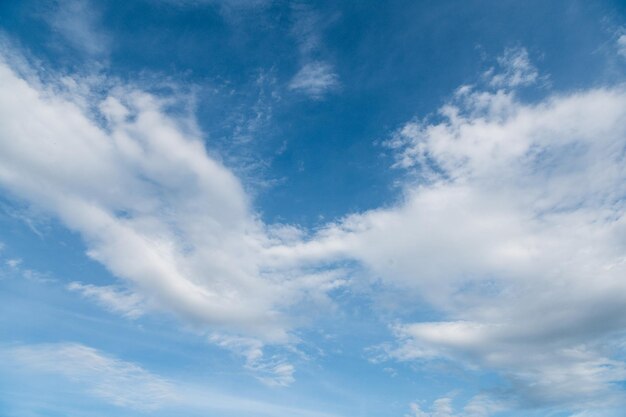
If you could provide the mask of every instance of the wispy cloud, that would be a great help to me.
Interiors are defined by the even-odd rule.
[[[20,258],[10,258],[2,261],[7,268],[0,267],[0,278],[5,277],[16,277],[33,282],[43,284],[56,282],[56,279],[52,278],[49,274],[38,271],[25,266],[23,260]]]
[[[315,99],[321,99],[326,93],[335,89],[339,86],[338,76],[333,72],[333,68],[327,63],[315,61],[305,64],[294,77],[289,84],[290,89],[304,92],[311,97]]]
[[[137,318],[144,314],[145,310],[145,303],[143,297],[136,293],[113,286],[99,286],[77,282],[72,282],[66,286],[68,290],[80,293],[83,297],[93,300],[98,304],[111,311],[125,316],[131,318]]]
[[[16,269],[22,262],[22,260],[17,258],[14,258],[7,260],[6,263],[11,269]]]
[[[410,404],[411,412],[404,417],[488,417],[504,409],[503,404],[485,395],[477,395],[469,400],[460,412],[455,412],[453,405],[453,397],[443,397],[435,400],[428,410],[424,410],[422,406],[415,402]]]
[[[270,386],[287,386],[291,384],[295,381],[294,375],[295,369],[293,365],[289,363],[283,358],[279,356],[274,356],[270,358],[265,357],[263,349],[263,343],[258,340],[250,338],[218,334],[214,333],[209,338],[210,342],[224,348],[232,351],[245,358],[245,367],[252,372],[257,379]]]
[[[154,410],[176,399],[173,386],[166,380],[143,369],[135,364],[123,361],[104,354],[98,350],[79,344],[63,344],[23,345],[6,349],[2,352],[4,356],[29,372],[41,373],[57,375],[78,386],[86,393],[117,406],[141,410]]]
[[[111,41],[109,37],[102,28],[102,24],[97,2],[93,3],[89,0],[58,0],[52,4],[51,9],[44,15],[44,19],[48,22],[52,29],[56,32],[70,45],[74,48],[89,55],[101,57],[105,56],[109,53],[111,46]]]
[[[52,399],[43,401],[34,397],[38,392],[19,392],[21,384],[13,384],[5,394],[11,398],[11,406],[20,407],[19,401],[37,404],[40,410],[54,410],[54,414],[69,410],[78,415],[82,409],[91,411],[98,405],[98,401],[115,406],[117,415],[136,415],[137,412],[158,415],[166,414],[201,415],[208,413],[241,413],[277,417],[338,417],[338,415],[318,410],[263,401],[237,393],[230,394],[214,387],[166,377],[154,373],[135,363],[120,359],[95,348],[76,343],[54,343],[46,344],[0,346],[0,368],[4,374],[30,385],[40,387],[53,395]],[[85,401],[89,396],[97,402]],[[68,389],[73,395],[67,395]],[[39,384],[45,380],[44,385]]]
[[[322,57],[322,31],[327,24],[321,15],[310,7],[302,4],[295,4],[292,8],[294,19],[292,33],[297,42],[299,51],[301,64],[300,68],[289,84],[289,89],[303,93],[316,100],[323,98],[328,93],[337,90],[340,85],[339,77],[330,63]]]
[[[625,58],[626,58],[626,34],[623,34],[617,38],[617,44],[618,54]]]
[[[498,69],[493,68],[486,72],[485,76],[491,86],[500,88],[504,87],[509,88],[514,88],[534,84],[539,79],[539,74],[535,66],[531,62],[526,48],[507,48],[503,55],[498,58]]]

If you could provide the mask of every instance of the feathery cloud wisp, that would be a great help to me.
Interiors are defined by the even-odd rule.
[[[108,356],[97,350],[80,344],[58,344],[24,345],[6,349],[1,353],[19,366],[24,367],[30,372],[47,373],[63,377],[85,390],[89,394],[117,406],[146,411],[155,410],[175,400],[176,396],[173,385],[166,380],[143,369],[137,365]]]
[[[314,61],[304,65],[294,77],[289,84],[289,89],[301,91],[313,98],[318,99],[331,90],[336,89],[339,85],[338,77],[334,72],[331,66],[324,62]]]

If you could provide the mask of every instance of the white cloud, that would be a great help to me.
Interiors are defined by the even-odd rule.
[[[618,53],[625,58],[626,58],[626,34],[622,34],[617,40],[617,43]]]
[[[430,412],[424,411],[420,405],[416,403],[411,403],[410,406],[411,410],[411,414],[404,415],[407,417],[453,417],[452,414],[453,411],[452,406],[452,402],[451,398],[440,398],[434,401]]]
[[[327,63],[319,61],[314,61],[304,65],[294,77],[289,84],[290,89],[303,92],[313,98],[318,99],[322,97],[328,92],[338,88],[339,84],[338,76],[334,71],[331,65]]]
[[[325,19],[308,5],[301,3],[294,3],[291,7],[292,11],[293,21],[291,32],[292,36],[296,39],[301,56],[305,57],[309,57],[316,54],[322,46],[322,32],[328,24],[329,19]]]
[[[242,186],[229,170],[207,155],[198,133],[163,113],[159,99],[124,86],[110,92],[95,115],[80,104],[86,97],[71,97],[18,76],[6,63],[0,66],[0,184],[17,196],[45,210],[82,235],[92,256],[117,276],[130,281],[146,300],[197,324],[231,336],[215,336],[212,342],[240,353],[252,369],[262,356],[261,343],[289,341],[289,308],[306,300],[327,302],[327,292],[344,284],[343,271],[306,274],[307,269],[340,260],[355,260],[386,286],[406,289],[447,317],[444,321],[396,325],[398,344],[387,353],[398,360],[443,358],[500,372],[523,403],[579,409],[604,406],[622,400],[615,383],[626,379],[626,368],[611,343],[626,327],[626,238],[625,198],[626,192],[626,89],[622,85],[551,96],[535,104],[522,103],[511,89],[536,80],[518,53],[502,58],[513,69],[493,86],[504,87],[495,92],[462,88],[440,112],[440,122],[414,121],[406,124],[389,142],[398,155],[398,166],[413,172],[418,181],[407,183],[403,200],[394,206],[356,214],[330,225],[308,240],[295,229],[263,225],[251,210]],[[293,367],[279,360],[267,368],[279,385],[291,382]]]
[[[139,294],[122,289],[115,286],[98,286],[76,282],[72,282],[66,286],[68,290],[78,292],[84,297],[95,301],[112,312],[120,314],[130,318],[136,318],[144,314],[145,310],[144,300]]]
[[[269,248],[282,243],[280,236],[271,233],[271,228],[258,221],[239,181],[229,170],[208,155],[199,133],[183,119],[175,119],[164,113],[160,99],[127,86],[115,86],[102,96],[82,88],[66,89],[68,76],[56,84],[50,76],[45,87],[33,74],[27,80],[16,74],[6,61],[0,61],[0,184],[14,196],[61,220],[67,227],[79,233],[87,244],[89,256],[105,265],[114,275],[123,279],[151,305],[174,313],[186,321],[204,329],[247,334],[265,342],[287,342],[292,324],[287,311],[292,306],[325,298],[319,293],[335,288],[336,276],[321,274],[303,274],[299,269],[289,269],[265,255]],[[89,288],[91,295],[102,301],[104,292]],[[93,87],[113,84],[105,80]],[[80,77],[71,83],[82,86]]]
[[[76,49],[93,56],[101,56],[107,54],[110,48],[110,39],[101,28],[100,15],[97,3],[93,4],[88,0],[57,0],[44,17],[53,30],[60,34],[66,42]]]
[[[470,401],[463,407],[463,416],[468,417],[487,417],[510,407],[503,402],[492,398],[484,394],[479,394],[470,399]]]
[[[134,364],[111,357],[85,345],[64,343],[60,344],[26,345],[14,347],[4,351],[3,355],[7,357],[17,366],[24,367],[29,371],[33,371],[61,376],[85,390],[89,394],[117,406],[141,410],[154,410],[175,400],[174,388],[170,382],[149,372]]]
[[[329,93],[338,89],[340,85],[339,77],[331,64],[325,60],[321,58],[323,49],[322,32],[333,19],[329,16],[324,17],[307,5],[295,3],[292,7],[292,13],[294,20],[291,31],[298,45],[301,63],[300,68],[289,84],[289,89],[306,94],[312,99],[319,100]]]
[[[496,371],[508,379],[514,391],[525,404],[586,408],[621,400],[623,394],[615,384],[626,379],[626,367],[611,343],[626,327],[626,239],[625,199],[626,191],[626,87],[618,85],[561,95],[555,94],[531,105],[520,101],[514,91],[500,90],[493,92],[462,88],[440,111],[438,122],[413,121],[400,128],[389,143],[397,153],[397,165],[411,173],[402,201],[394,206],[355,214],[325,229],[307,243],[271,249],[275,256],[293,261],[314,263],[347,258],[356,260],[388,287],[413,291],[416,299],[427,302],[448,319],[440,322],[406,324],[395,328],[400,343],[388,353],[401,360],[444,358]],[[507,85],[523,85],[520,79],[535,78],[512,75]]]
[[[8,259],[6,262],[6,263],[11,269],[15,269],[19,267],[21,265],[22,261],[22,260],[18,258],[14,258],[12,259]]]
[[[491,69],[485,74],[487,77],[491,86],[501,88],[512,88],[534,84],[538,79],[538,72],[534,65],[530,61],[526,48],[508,48],[501,57],[497,58],[500,71],[494,74],[495,69]]]
[[[277,356],[266,358],[263,349],[263,344],[259,340],[245,337],[225,335],[216,333],[209,336],[210,342],[224,348],[228,349],[245,358],[245,367],[253,373],[255,377],[265,384],[271,386],[287,386],[293,383],[295,379],[293,375],[295,371],[294,366],[281,357]]]
[[[48,344],[5,346],[0,347],[0,368],[4,374],[14,379],[15,383],[5,387],[5,395],[13,409],[32,410],[34,403],[40,413],[53,409],[54,414],[81,415],[81,411],[93,410],[94,404],[87,400],[88,396],[119,407],[116,412],[120,415],[133,415],[124,413],[125,408],[136,414],[137,412],[150,414],[161,411],[179,415],[234,413],[267,416],[338,417],[338,415],[318,410],[263,401],[238,393],[230,394],[213,386],[200,384],[178,379],[166,378],[149,371],[134,363],[122,360],[99,350],[78,343],[54,343]],[[29,391],[23,391],[25,385]]]
[[[488,417],[499,411],[504,409],[503,404],[483,394],[475,396],[469,400],[462,410],[458,413],[454,411],[453,402],[453,398],[449,397],[443,397],[434,401],[429,410],[425,410],[417,403],[410,403],[411,412],[404,417]]]

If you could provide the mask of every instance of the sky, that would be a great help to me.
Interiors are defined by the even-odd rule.
[[[138,0],[7,0],[0,2],[0,415],[10,417],[200,416],[207,417],[623,417],[626,400],[626,3],[619,0],[436,1]]]

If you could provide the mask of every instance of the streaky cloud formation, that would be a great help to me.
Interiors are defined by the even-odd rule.
[[[82,235],[88,247],[88,254],[146,297],[145,305],[172,312],[198,325],[248,334],[267,342],[287,342],[290,319],[283,314],[289,306],[341,285],[341,281],[328,274],[301,275],[281,269],[280,265],[266,262],[264,252],[281,241],[279,227],[274,232],[255,218],[241,184],[229,170],[208,155],[194,128],[165,114],[161,108],[164,104],[155,96],[124,86],[117,86],[102,98],[63,89],[63,85],[42,87],[38,81],[21,78],[5,61],[0,67],[1,160],[0,182],[16,196],[60,219],[66,226]],[[71,288],[131,315],[137,314],[134,295],[122,301],[109,290],[75,284]]]
[[[117,415],[158,414],[182,410],[189,415],[204,415],[208,413],[253,413],[265,416],[337,417],[333,414],[299,407],[290,407],[262,401],[240,394],[229,394],[211,386],[168,378],[151,372],[132,362],[124,361],[94,348],[78,343],[48,343],[29,345],[5,345],[0,348],[1,368],[3,372],[18,381],[28,378],[35,380],[50,379],[49,385],[43,385],[46,391],[36,403],[52,402],[56,411],[74,415],[73,403],[80,404],[84,397],[91,397],[112,406]],[[63,391],[64,383],[69,385],[74,402],[63,397],[69,394]],[[13,393],[15,388],[8,386],[6,394]]]
[[[499,65],[500,71],[494,74],[495,69],[491,68],[485,75],[488,79],[490,86],[498,88],[512,88],[531,85],[535,83],[538,79],[538,71],[530,61],[527,50],[523,48],[507,48],[504,52],[497,60]]]
[[[338,76],[333,71],[332,67],[328,64],[324,62],[314,61],[304,65],[294,77],[289,84],[290,89],[303,92],[316,99],[322,98],[325,93],[335,89],[339,86]]]
[[[176,400],[175,387],[167,380],[151,373],[134,364],[122,361],[104,354],[92,348],[79,344],[65,343],[58,344],[24,345],[4,348],[1,353],[5,360],[9,360],[25,368],[26,372],[46,373],[60,376],[69,380],[81,387],[84,392],[117,406],[143,411],[148,411],[160,408],[166,404]]]
[[[72,282],[66,286],[68,290],[78,292],[84,297],[92,300],[113,312],[121,314],[129,318],[136,318],[144,314],[145,309],[141,295],[112,286],[99,286],[77,282]]]

